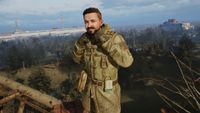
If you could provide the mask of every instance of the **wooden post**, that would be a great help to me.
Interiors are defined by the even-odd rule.
[[[28,101],[28,100],[25,101],[26,105],[27,105],[35,109],[36,110],[37,110],[42,113],[51,113],[41,107]],[[18,100],[22,100],[20,97]]]
[[[53,108],[54,105],[62,104],[62,101],[57,99],[56,98],[51,96],[44,93],[42,93],[39,91],[24,85],[13,80],[7,78],[3,76],[0,76],[0,84],[4,86],[5,87],[10,88],[12,90],[16,90],[22,93],[23,95],[28,97],[50,108]]]
[[[53,113],[70,113],[69,111],[65,109],[63,105],[61,100],[57,99],[54,97],[46,94],[34,89],[17,82],[7,78],[3,76],[0,76],[0,85],[2,85],[4,87],[8,88],[12,90],[16,90],[20,92],[17,93],[10,96],[9,99],[0,100],[0,105],[6,102],[15,98],[23,95],[25,97],[32,99],[32,100],[40,103],[41,104],[45,105],[45,106],[50,108],[53,109]],[[23,113],[26,102],[26,100],[22,100],[24,99],[20,100],[20,107],[19,105],[18,113]],[[34,104],[29,104],[30,106],[39,110],[41,111],[43,110],[38,107],[33,105]]]
[[[4,98],[0,100],[0,105],[1,105],[7,102],[12,100],[21,95],[18,91],[17,93],[15,93],[6,97],[4,97]]]
[[[25,106],[25,101],[21,100],[23,101],[20,101],[20,103],[19,108],[17,113],[23,113]]]

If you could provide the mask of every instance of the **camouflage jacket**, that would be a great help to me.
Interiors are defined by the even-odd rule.
[[[103,25],[100,30],[96,32],[94,36],[90,36],[86,33],[84,33],[80,38],[84,38],[88,41],[87,42],[84,47],[79,47],[79,46],[76,41],[75,46],[75,47],[73,51],[73,57],[74,61],[78,63],[83,62],[84,64],[84,68],[87,73],[92,80],[104,81],[106,79],[117,80],[118,69],[120,66],[123,67],[127,67],[131,65],[133,61],[133,58],[123,37],[115,32],[112,31],[108,25]]]

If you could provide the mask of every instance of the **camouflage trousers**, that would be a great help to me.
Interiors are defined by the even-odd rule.
[[[90,113],[120,113],[121,111],[121,103],[120,105],[121,91],[120,86],[117,82],[117,84],[113,86],[113,90],[108,92],[105,92],[103,88],[103,86],[99,86],[91,84],[87,86],[88,90],[87,93],[84,94],[82,99],[82,103],[85,110],[90,111]]]

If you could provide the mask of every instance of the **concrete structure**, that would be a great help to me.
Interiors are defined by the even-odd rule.
[[[175,19],[168,19],[168,21],[167,21],[160,25],[160,26],[164,31],[173,32],[180,32],[189,31],[189,32],[194,30],[194,25],[190,24],[192,23],[184,22],[179,22]]]
[[[5,35],[0,35],[0,41],[7,41],[11,40],[20,39],[34,37],[49,36],[67,36],[73,34],[80,33],[85,31],[85,28],[67,28],[69,29],[63,28],[65,29],[53,29],[49,30],[37,31],[24,31],[12,33],[8,33]]]

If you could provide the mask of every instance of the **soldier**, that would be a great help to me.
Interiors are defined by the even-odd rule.
[[[81,37],[75,42],[75,46],[73,52],[73,58],[75,62],[80,63],[84,63],[84,71],[88,74],[86,86],[83,91],[83,95],[82,102],[84,109],[84,113],[90,113],[88,112],[97,113],[121,113],[120,96],[120,86],[118,83],[118,70],[120,66],[125,68],[130,66],[133,62],[133,58],[122,36],[117,33],[112,31],[108,25],[103,23],[101,12],[96,8],[91,8],[86,9],[83,13],[83,17],[85,25],[87,32],[83,33]]]

